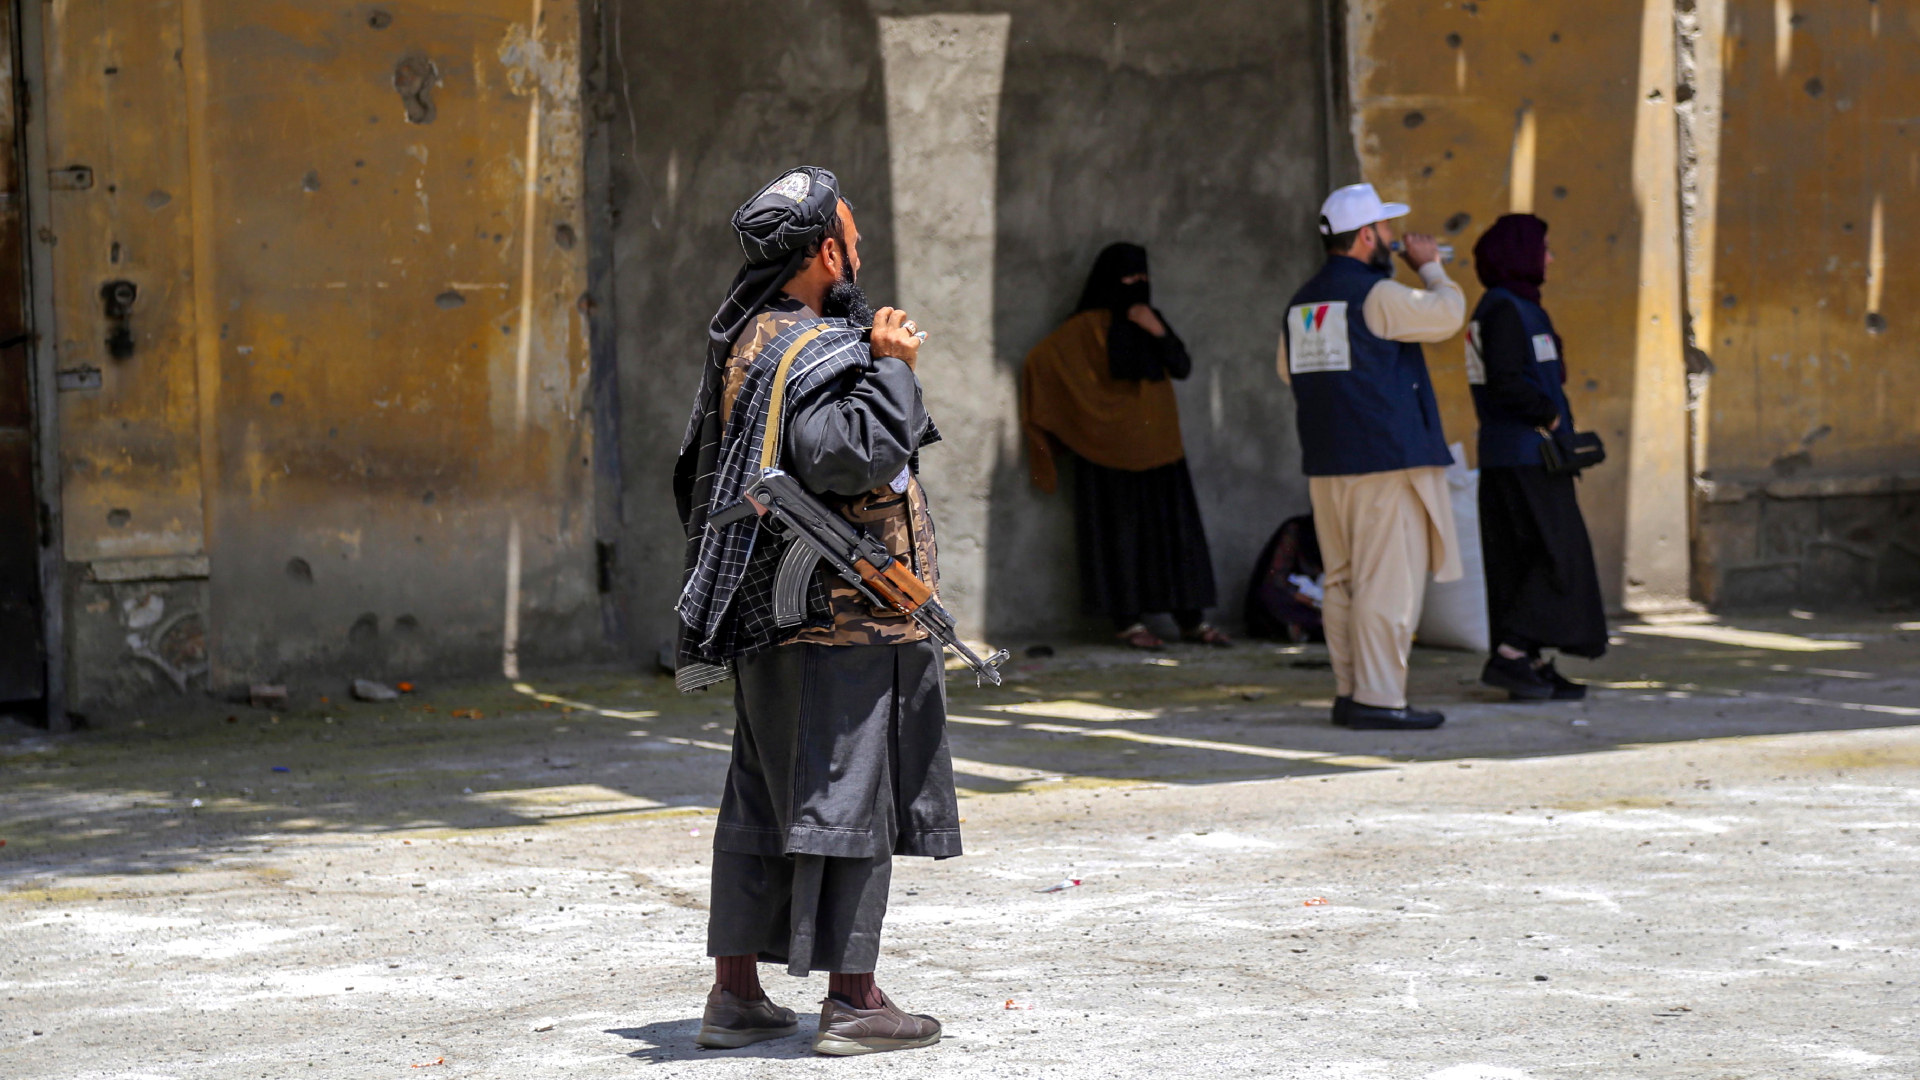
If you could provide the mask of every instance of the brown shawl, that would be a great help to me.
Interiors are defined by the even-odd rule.
[[[1048,493],[1058,488],[1053,438],[1088,461],[1112,469],[1143,471],[1171,464],[1185,457],[1172,380],[1121,380],[1111,377],[1107,341],[1112,312],[1096,308],[1075,315],[1028,353],[1022,374],[1022,422],[1029,443],[1031,483]]]

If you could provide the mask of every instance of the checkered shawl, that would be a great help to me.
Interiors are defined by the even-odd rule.
[[[778,559],[777,545],[755,543],[761,531],[757,518],[718,530],[706,528],[698,539],[699,550],[676,607],[684,628],[683,658],[718,665],[772,643],[771,590]],[[704,519],[737,502],[758,471],[775,373],[783,355],[799,336],[822,323],[829,328],[804,347],[789,370],[783,401],[788,409],[837,377],[872,362],[861,328],[851,327],[844,318],[798,322],[759,350],[737,395],[720,446]],[[766,612],[734,612],[734,600],[740,595],[763,598]]]

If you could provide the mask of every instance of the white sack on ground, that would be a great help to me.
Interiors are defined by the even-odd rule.
[[[1455,442],[1450,447],[1455,462],[1446,470],[1464,572],[1459,580],[1438,585],[1429,579],[1425,592],[1423,610],[1415,638],[1422,645],[1486,652],[1490,648],[1483,559],[1477,498],[1478,471],[1466,468],[1463,444]]]

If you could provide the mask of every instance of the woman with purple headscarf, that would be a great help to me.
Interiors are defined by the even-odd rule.
[[[1508,691],[1514,700],[1576,700],[1585,697],[1585,686],[1561,676],[1543,650],[1597,659],[1607,650],[1607,626],[1589,537],[1577,501],[1573,475],[1552,473],[1543,465],[1542,448],[1552,431],[1572,431],[1574,422],[1564,388],[1566,373],[1561,340],[1539,299],[1551,257],[1546,241],[1547,223],[1529,213],[1501,216],[1474,246],[1475,269],[1486,290],[1473,314],[1467,337],[1467,371],[1479,423],[1479,503],[1492,651],[1482,675],[1483,684]]]

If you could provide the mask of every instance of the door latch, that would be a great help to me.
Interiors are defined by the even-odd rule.
[[[138,288],[133,282],[122,279],[105,282],[100,291],[105,317],[109,325],[109,335],[106,341],[109,354],[114,360],[126,360],[133,356],[135,345],[130,323],[131,310],[138,297]]]

